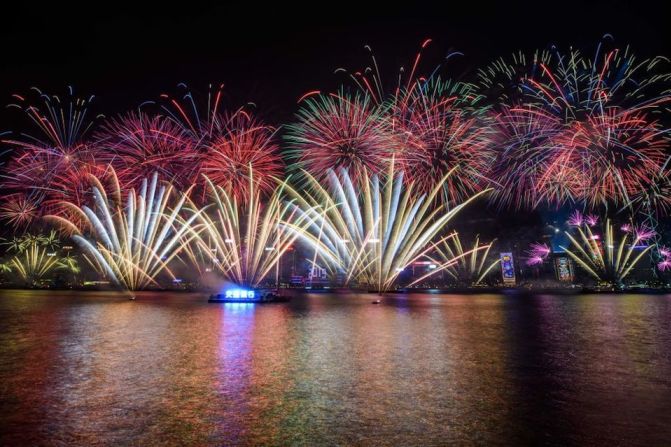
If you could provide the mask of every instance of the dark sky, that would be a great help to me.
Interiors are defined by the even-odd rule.
[[[292,117],[297,98],[310,89],[333,89],[342,78],[332,73],[336,67],[363,68],[369,61],[363,44],[371,44],[387,78],[392,78],[400,66],[409,64],[423,39],[431,37],[434,41],[426,55],[426,70],[442,61],[450,49],[466,53],[448,72],[457,78],[501,55],[507,55],[517,49],[532,49],[553,43],[563,46],[573,45],[591,51],[605,33],[613,34],[618,44],[630,43],[641,56],[670,55],[671,29],[661,3],[612,1],[586,2],[516,2],[500,1],[496,6],[475,1],[406,2],[399,6],[361,6],[365,2],[351,3],[333,1],[313,2],[311,7],[287,5],[284,1],[271,6],[244,0],[233,6],[223,2],[200,5],[187,1],[174,8],[166,2],[144,7],[115,2],[90,2],[90,6],[68,6],[66,2],[51,2],[51,6],[30,2],[3,10],[1,25],[0,103],[10,103],[10,94],[36,86],[51,93],[64,93],[67,85],[73,85],[80,95],[96,94],[96,111],[111,115],[156,97],[164,91],[175,93],[177,82],[187,82],[194,91],[206,91],[208,83],[225,83],[231,105],[253,100],[266,118],[275,123]],[[2,109],[0,131],[14,120]]]

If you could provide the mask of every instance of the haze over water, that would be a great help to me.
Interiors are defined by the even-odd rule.
[[[313,295],[294,298],[290,304],[208,304],[203,294],[143,293],[134,303],[105,292],[0,291],[0,445],[374,445],[443,445],[449,443],[511,445],[670,445],[671,437],[671,296],[476,296],[400,295],[384,297],[380,306],[371,305],[374,295]]]

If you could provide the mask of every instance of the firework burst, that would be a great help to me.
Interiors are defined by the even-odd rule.
[[[208,145],[200,167],[202,175],[207,179],[208,189],[210,183],[222,187],[239,201],[249,197],[249,177],[248,172],[250,165],[254,172],[253,180],[259,191],[265,194],[272,193],[276,186],[275,178],[281,177],[283,173],[283,166],[279,152],[279,148],[274,140],[275,129],[256,121],[245,114],[237,114],[222,121],[216,136]]]
[[[154,174],[149,182],[145,179],[138,190],[133,189],[128,192],[125,209],[121,203],[121,189],[117,183],[109,196],[99,182],[94,182],[92,193],[94,200],[93,208],[86,205],[80,207],[72,203],[66,204],[79,218],[74,221],[59,216],[51,215],[46,217],[64,228],[81,248],[87,261],[102,274],[124,289],[135,290],[157,285],[156,277],[163,272],[175,279],[168,266],[193,239],[191,223],[198,217],[199,213],[195,213],[186,221],[179,216],[189,192],[181,195],[173,205],[173,186],[158,185],[158,175]]]
[[[526,252],[527,258],[527,265],[531,266],[543,264],[551,252],[550,248],[547,244],[543,243],[532,243],[528,251]]]
[[[437,244],[433,244],[435,250],[426,257],[437,266],[435,270],[440,270],[444,271],[454,280],[459,284],[468,286],[480,284],[494,268],[500,263],[500,259],[496,259],[492,261],[488,261],[490,251],[495,241],[485,244],[481,244],[478,235],[470,246],[465,246],[460,238],[458,233],[454,232]],[[417,283],[434,274],[434,272],[430,272],[415,281]]]
[[[371,56],[372,64],[363,70],[351,72],[344,69],[335,70],[347,73],[360,92],[367,97],[383,111],[384,117],[392,124],[396,148],[393,152],[395,162],[405,170],[406,182],[414,182],[416,190],[429,193],[437,181],[444,178],[446,173],[457,166],[458,173],[448,178],[441,198],[446,201],[459,202],[489,184],[485,176],[489,169],[492,159],[487,123],[482,123],[487,107],[480,101],[482,97],[476,93],[474,86],[468,83],[445,80],[439,75],[440,65],[436,66],[428,77],[422,76],[419,69],[424,52],[431,42],[428,38],[422,44],[408,69],[401,67],[393,86],[383,82],[377,61],[370,47],[366,46]],[[330,168],[347,168],[354,179],[359,174],[345,164],[336,165],[332,163]],[[446,60],[461,53],[449,53]],[[378,173],[382,171],[368,167],[369,171]]]
[[[639,62],[628,48],[605,50],[607,43],[601,43],[592,58],[586,58],[575,49],[563,54],[555,48],[528,57],[523,54],[515,54],[511,60],[500,59],[479,73],[481,94],[502,102],[501,107],[532,107],[549,116],[553,116],[563,130],[551,140],[556,149],[546,163],[535,164],[542,173],[544,181],[561,178],[566,188],[547,187],[543,182],[537,186],[538,193],[551,203],[561,204],[580,201],[589,206],[629,203],[631,195],[648,188],[663,162],[668,143],[664,128],[654,117],[671,101],[669,86],[670,74],[657,74],[666,61],[659,57]],[[514,167],[503,175],[526,174]],[[531,171],[531,178],[525,183],[533,183],[536,173]]]
[[[30,286],[36,286],[49,274],[58,270],[67,270],[74,272],[78,270],[77,260],[73,258],[66,262],[64,258],[51,251],[58,247],[59,243],[56,233],[52,231],[50,234],[26,234],[20,237],[16,237],[8,243],[11,251],[15,251],[16,253],[5,266],[4,269],[15,273],[26,284]]]
[[[236,196],[227,189],[207,179],[210,203],[202,209],[192,231],[197,233],[195,240],[198,257],[214,267],[224,278],[239,285],[253,287],[260,285],[277,266],[282,256],[291,246],[303,229],[304,219],[298,218],[292,204],[283,202],[284,184],[278,186],[266,203],[262,202],[259,182],[254,179],[254,170],[248,166],[246,178],[248,185],[245,189],[248,196],[239,202]],[[295,232],[284,229],[283,222],[291,225]],[[210,207],[215,212],[207,212]]]
[[[9,106],[22,110],[38,131],[35,135],[22,133],[19,137],[4,140],[12,149],[6,175],[2,183],[3,188],[15,193],[8,196],[13,203],[5,203],[3,215],[15,225],[30,225],[28,218],[35,219],[45,212],[49,212],[51,203],[66,197],[77,201],[76,192],[67,188],[69,182],[96,166],[97,149],[84,140],[93,125],[95,118],[90,119],[88,110],[90,102],[93,98],[85,99],[76,98],[71,91],[67,98],[46,95],[37,89],[32,89],[38,99],[34,101],[19,95],[13,95],[18,102]],[[28,208],[38,209],[37,213],[25,213]],[[22,197],[17,203],[16,198]]]
[[[205,199],[209,189],[206,178],[218,185],[222,186],[239,199],[248,197],[248,178],[247,171],[250,164],[255,172],[254,178],[261,192],[268,195],[275,189],[276,183],[272,177],[280,177],[283,173],[284,167],[276,139],[276,129],[262,122],[247,105],[231,111],[224,110],[223,83],[216,88],[210,85],[206,96],[194,94],[185,84],[180,84],[183,93],[176,98],[162,93],[162,111],[168,119],[181,128],[184,135],[191,139],[198,165],[198,175],[194,178],[199,187],[199,197]]]
[[[354,283],[374,288],[379,291],[389,290],[403,270],[414,261],[425,256],[442,240],[432,244],[434,238],[462,208],[489,190],[477,193],[464,202],[457,205],[448,210],[436,200],[442,188],[442,181],[427,195],[414,191],[412,183],[404,186],[403,173],[396,174],[392,163],[386,176],[382,179],[376,174],[368,175],[361,184],[360,193],[356,192],[355,183],[344,168],[338,176],[332,169],[328,173],[330,189],[325,188],[317,178],[305,172],[309,189],[300,192],[286,188],[309,225],[304,229],[297,229],[295,225],[287,224],[287,228],[300,236],[301,240],[315,250],[314,263],[320,262],[331,268],[333,276],[342,276],[344,284]]]
[[[585,121],[574,122],[564,136],[563,150],[567,157],[567,164],[583,174],[581,189],[577,194],[590,206],[612,203],[623,205],[631,202],[630,197],[641,191],[647,190],[666,159],[668,140],[659,124],[649,121],[645,115],[611,108],[603,113],[590,115]]]
[[[142,179],[149,178],[155,171],[164,179],[182,185],[190,185],[197,176],[199,156],[189,135],[185,134],[183,128],[164,116],[151,116],[143,112],[131,112],[107,122],[96,135],[97,145],[106,149],[107,158],[106,162],[113,166],[122,185],[126,188],[135,187]]]
[[[598,281],[608,282],[615,285],[620,285],[646,253],[654,247],[649,245],[643,249],[635,256],[634,252],[640,243],[650,237],[644,232],[635,231],[633,236],[625,232],[618,244],[611,222],[608,218],[605,223],[603,236],[593,233],[589,225],[576,228],[577,236],[565,232],[571,244],[570,248],[561,247],[576,263],[592,277]]]
[[[444,184],[444,196],[447,201],[458,202],[480,190],[489,182],[486,176],[493,160],[489,127],[483,122],[484,114],[476,112],[474,96],[471,87],[467,84],[444,82],[439,80],[432,82],[427,82],[409,92],[397,97],[390,112],[401,148],[398,152],[397,159],[406,172],[406,180],[414,182],[415,186],[419,191],[428,192],[452,170],[456,169],[455,175],[449,177]]]
[[[523,107],[504,107],[501,111],[493,114],[492,125],[492,146],[495,159],[488,174],[495,189],[490,197],[499,207],[524,208],[533,208],[544,202],[560,204],[572,201],[577,187],[575,172],[566,168],[562,162],[561,148],[556,141],[565,129],[558,118],[532,106]]]
[[[23,229],[30,225],[39,214],[38,205],[24,194],[22,192],[5,197],[2,204],[0,204],[0,218],[6,221],[16,229]]]
[[[303,105],[297,114],[297,122],[288,126],[287,139],[291,148],[289,155],[296,163],[296,168],[300,168],[321,180],[325,178],[328,170],[347,169],[355,182],[366,177],[367,173],[377,173],[384,172],[394,154],[397,147],[390,121],[387,117],[383,108],[373,103],[369,96],[359,94],[348,96],[341,92],[338,94],[320,95],[303,100]]]

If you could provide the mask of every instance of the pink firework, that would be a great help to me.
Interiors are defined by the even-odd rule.
[[[568,223],[570,226],[574,226],[578,227],[582,226],[585,221],[585,219],[583,215],[579,210],[575,210],[571,215],[569,218]]]
[[[254,174],[254,179],[260,192],[268,193],[275,189],[277,183],[276,179],[282,177],[283,171],[283,165],[279,152],[279,148],[275,140],[275,130],[252,118],[245,114],[238,113],[230,117],[220,117],[216,137],[207,145],[205,154],[203,154],[200,172],[216,185],[220,186],[239,199],[243,199],[248,196],[249,182],[248,177],[250,166]]]
[[[547,244],[543,243],[532,243],[530,247],[530,252],[531,252],[533,256],[537,256],[546,257],[550,254],[551,250]]]
[[[631,232],[633,228],[631,224],[629,223],[625,223],[620,227],[621,231],[626,232]]]
[[[324,178],[328,170],[346,169],[351,177],[357,181],[367,173],[380,173],[386,171],[397,146],[389,121],[384,114],[382,108],[372,103],[369,96],[362,95],[347,96],[343,93],[312,96],[303,101],[303,105],[297,115],[297,122],[288,126],[287,139],[291,147],[289,154],[295,161],[298,168],[304,169],[317,178]]]
[[[527,258],[526,263],[527,265],[532,266],[543,264],[545,260],[545,258],[538,256],[532,256]]]
[[[642,225],[638,226],[634,229],[634,233],[636,240],[641,242],[646,241],[652,238],[656,235],[656,232],[646,225],[642,224]]]
[[[161,116],[150,116],[142,112],[132,112],[107,122],[96,136],[98,146],[106,151],[105,161],[114,167],[121,183],[126,187],[134,185],[143,178],[150,178],[155,171],[164,179],[183,186],[191,185],[196,178],[200,156],[196,149],[193,139],[183,131],[183,128],[168,118]]]
[[[665,271],[671,270],[671,259],[665,259],[657,263],[657,267],[660,271],[664,272]]]
[[[593,214],[590,214],[586,216],[585,219],[586,224],[592,227],[596,226],[598,222],[599,218],[598,216]]]
[[[527,255],[527,265],[538,265],[543,263],[547,258],[551,252],[550,248],[547,244],[543,243],[532,243],[526,253]]]
[[[671,270],[671,249],[665,246],[659,246],[657,251],[658,255],[662,258],[657,264],[657,268],[661,271],[666,271]]]

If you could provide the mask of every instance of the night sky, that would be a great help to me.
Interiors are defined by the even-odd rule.
[[[168,6],[168,2],[142,7],[114,2],[83,7],[57,2],[42,6],[32,1],[3,12],[0,30],[3,53],[0,68],[0,103],[11,103],[10,95],[37,86],[49,93],[65,94],[67,85],[72,85],[79,96],[97,95],[94,111],[110,116],[157,98],[161,92],[177,93],[176,83],[185,82],[196,92],[205,92],[209,83],[224,83],[231,108],[253,100],[262,116],[275,125],[289,120],[295,111],[297,97],[312,89],[333,90],[345,77],[332,73],[337,67],[363,68],[371,61],[363,45],[372,45],[386,80],[392,82],[400,66],[409,65],[423,40],[434,39],[423,60],[425,72],[444,61],[445,55],[454,50],[465,53],[441,71],[454,78],[469,78],[477,68],[500,56],[507,56],[515,50],[541,48],[554,44],[563,47],[572,45],[590,52],[605,33],[613,34],[617,45],[631,44],[639,56],[670,55],[671,28],[661,2],[535,2],[531,3],[501,2],[496,6],[469,0],[456,6],[449,2],[424,2],[364,7],[357,3],[319,2],[310,7],[287,6],[283,1],[267,7],[255,2],[238,2],[247,6],[232,6],[223,2],[194,6],[195,2],[183,2],[180,7]],[[2,109],[0,131],[15,128],[18,111]]]

